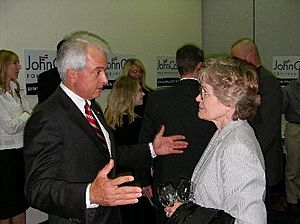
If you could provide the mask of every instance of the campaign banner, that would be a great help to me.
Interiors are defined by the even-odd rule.
[[[112,54],[108,56],[108,66],[106,72],[108,79],[108,85],[104,86],[104,89],[111,89],[113,84],[115,81],[120,75],[124,66],[124,62],[125,63],[127,59],[135,57],[134,55],[130,54]]]
[[[24,49],[25,74],[25,78],[26,94],[29,95],[37,95],[37,91],[38,87],[37,82],[38,75],[43,72],[55,67],[56,53],[56,51],[54,50],[31,49]]]
[[[25,78],[26,92],[27,95],[37,95],[38,84],[37,83],[38,75],[43,72],[51,69],[55,67],[56,55],[56,50],[32,49],[24,49],[25,74]],[[106,71],[107,76],[109,81],[107,86],[104,87],[104,89],[111,89],[114,82],[120,75],[124,65],[125,61],[130,58],[135,56],[131,54],[112,54],[108,56],[108,67]]]
[[[300,65],[300,56],[274,56],[273,58],[272,69],[273,73],[277,76],[278,81],[279,81],[281,86],[285,86],[297,78],[299,73]]]
[[[157,56],[157,85],[158,87],[167,86],[172,86],[181,79],[177,69],[176,59],[175,56]]]

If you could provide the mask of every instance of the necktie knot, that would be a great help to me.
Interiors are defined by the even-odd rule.
[[[86,111],[90,110],[90,107],[87,101],[85,101],[85,106],[84,107]]]

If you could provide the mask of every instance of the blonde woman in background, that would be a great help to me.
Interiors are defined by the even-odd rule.
[[[28,207],[24,194],[24,170],[23,147],[23,132],[25,124],[29,117],[31,112],[31,109],[28,102],[24,97],[23,93],[17,80],[20,68],[21,68],[18,56],[14,52],[7,50],[0,50],[0,182],[0,224],[24,224],[26,221],[25,212]]]
[[[139,106],[143,105],[143,101],[144,93],[139,81],[129,76],[121,76],[116,80],[108,97],[108,103],[105,112],[105,118],[109,126],[113,129],[116,145],[117,146],[138,144],[139,131],[140,131],[142,116],[136,114],[134,109]],[[141,197],[138,204],[122,206],[121,209],[121,213],[123,224],[137,224],[154,223],[155,211],[146,197]],[[142,167],[138,170],[134,170],[128,167],[118,167],[117,172],[121,174],[130,172],[134,175],[136,184],[137,184],[143,187],[143,195],[149,197],[153,196],[151,192],[149,196],[149,188],[150,170]],[[123,148],[117,148],[121,150]]]
[[[145,94],[143,92],[141,86],[138,81],[130,77],[126,76],[120,76],[116,81],[113,86],[112,90],[108,96],[108,102],[107,107],[105,111],[105,117],[107,122],[113,129],[117,134],[120,128],[123,128],[127,126],[131,126],[136,123],[140,123],[141,117],[134,112],[134,107],[139,106],[143,104],[143,98]],[[133,143],[125,144],[129,141],[134,143],[132,144],[136,144],[138,140],[138,129],[137,133],[133,133],[134,135],[129,139],[127,138],[123,140],[116,139],[117,145],[130,145]],[[129,129],[132,130],[132,128]]]
[[[141,116],[143,116],[144,111],[148,93],[152,92],[153,91],[150,87],[146,85],[146,72],[145,68],[143,64],[139,59],[134,58],[131,58],[127,59],[123,67],[123,69],[121,75],[126,76],[128,76],[138,80],[145,95],[144,98],[144,104],[139,106],[135,107],[135,113],[136,113]]]

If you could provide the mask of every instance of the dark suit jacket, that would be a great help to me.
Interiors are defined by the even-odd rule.
[[[46,100],[56,89],[60,83],[61,81],[60,76],[56,67],[55,67],[51,69],[40,74],[39,73],[38,80],[38,92],[37,90],[38,96],[38,102],[39,104]]]
[[[274,75],[263,67],[261,67],[257,70],[258,72],[259,84],[259,92],[261,96],[261,103],[254,118],[249,121],[253,128],[256,134],[258,140],[262,149],[264,155],[266,168],[267,186],[271,186],[279,183],[283,176],[283,150],[281,138],[281,111],[283,99],[282,92],[281,88],[277,80]]]
[[[139,142],[148,142],[157,132],[162,124],[166,126],[165,135],[181,134],[186,136],[186,139],[189,144],[183,154],[173,155],[159,156],[155,158],[154,167],[154,184],[163,183],[169,181],[176,187],[181,177],[184,177],[190,179],[195,166],[216,129],[213,123],[198,118],[198,104],[195,99],[199,92],[199,85],[198,81],[190,79],[186,79],[175,84],[175,86],[161,90],[155,91],[149,94],[147,101],[141,128]]]
[[[86,209],[85,196],[87,185],[93,181],[97,174],[109,161],[109,155],[102,147],[91,127],[81,112],[73,102],[60,87],[59,87],[46,102],[40,105],[28,121],[25,128],[24,141],[25,173],[26,173],[25,194],[31,206],[47,213],[67,219],[85,223],[115,224],[120,223],[119,209],[116,207],[100,206],[95,209]],[[116,153],[113,136],[110,129],[105,123],[102,112],[95,104],[92,104],[92,109],[95,113],[100,121],[109,133],[112,146],[112,157],[117,164],[134,164],[138,167],[147,164],[150,166],[152,161],[148,146],[146,144],[142,145],[124,147]],[[115,169],[110,173],[112,178],[115,174]]]

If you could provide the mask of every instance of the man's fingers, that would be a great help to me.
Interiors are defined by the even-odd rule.
[[[125,194],[124,198],[129,197],[127,198],[134,197],[138,197],[142,196],[142,189],[140,187],[132,186],[121,186],[123,187],[119,187],[118,189],[120,192],[120,194]]]
[[[138,199],[136,198],[134,199],[120,199],[115,201],[108,205],[112,206],[121,205],[134,204],[138,203]]]
[[[118,186],[126,183],[131,182],[135,179],[133,178],[135,177],[131,176],[127,175],[129,176],[121,176],[112,180],[112,184],[115,186]]]
[[[174,141],[185,140],[185,136],[181,135],[174,135],[169,137]]]
[[[106,164],[106,165],[98,174],[98,176],[103,177],[107,177],[108,173],[113,169],[114,165],[114,160],[112,159],[111,158],[108,164]]]
[[[174,148],[177,149],[182,149],[187,147],[188,146],[188,142],[182,141],[175,141],[174,144]]]
[[[124,187],[118,187],[114,190],[116,190],[108,202],[108,205],[112,206],[117,205],[133,204],[138,202],[138,198],[142,196],[141,189],[140,187],[126,186],[122,186]]]
[[[157,136],[163,136],[165,130],[165,126],[163,125],[161,125],[161,127],[158,133],[157,132]]]
[[[181,154],[185,152],[183,150],[173,149],[171,153],[169,154]]]

